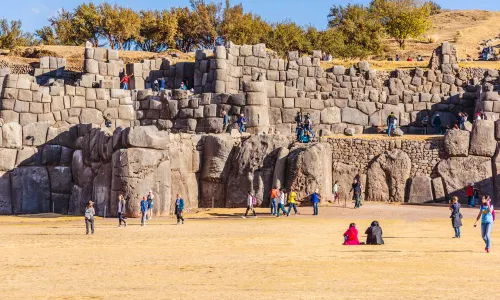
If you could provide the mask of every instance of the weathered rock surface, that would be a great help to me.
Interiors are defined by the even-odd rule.
[[[126,143],[132,147],[143,148],[148,148],[155,149],[164,150],[168,149],[168,145],[170,141],[169,137],[167,132],[163,131],[158,131],[157,126],[142,126],[140,127],[132,127],[129,131],[125,131],[126,135]]]
[[[5,215],[11,214],[13,213],[12,208],[12,200],[11,191],[10,178],[9,173],[3,172],[0,171],[0,214]]]
[[[9,171],[13,169],[14,169],[16,161],[17,151],[16,149],[12,149],[0,148],[0,171]]]
[[[273,181],[272,185],[273,187],[277,187],[278,189],[285,188],[286,186],[286,173],[287,161],[287,157],[289,154],[288,148],[284,148],[284,147],[279,150],[275,166],[273,177]]]
[[[327,143],[319,143],[314,145],[302,148],[292,149],[288,157],[287,174],[287,188],[297,192],[297,202],[305,201],[317,188],[322,202],[331,199],[332,191],[332,152],[331,145]]]
[[[16,214],[31,213],[46,213],[50,211],[50,182],[48,173],[46,167],[19,167],[11,172],[12,194],[12,199],[13,211]]]
[[[259,204],[265,206],[269,204],[269,194],[272,184],[276,160],[279,153],[279,149],[283,147],[288,147],[289,143],[287,137],[283,135],[275,135],[271,136],[263,135],[254,135],[244,141],[240,147],[236,149],[231,161],[231,166],[226,187],[226,207],[242,207],[246,205],[247,195],[248,191],[252,191],[256,197]]]
[[[21,148],[22,146],[22,128],[20,124],[12,122],[10,123],[5,124],[1,127],[2,131],[2,137],[3,147],[6,148]]]
[[[463,130],[448,130],[445,136],[444,141],[444,148],[447,155],[452,156],[468,156],[469,150],[470,132]]]
[[[475,187],[480,191],[480,194],[493,194],[492,167],[491,158],[470,155],[467,157],[453,157],[440,161],[437,167],[438,174],[442,177],[446,193],[447,193],[449,197],[457,196],[461,200],[466,199],[465,188],[472,182],[476,183]]]
[[[400,202],[404,201],[406,183],[410,176],[411,164],[410,157],[404,152],[398,149],[396,149],[389,152],[386,152],[377,157],[368,170],[367,175],[366,199],[370,201],[379,201]]]
[[[495,128],[494,121],[490,120],[476,120],[473,125],[470,142],[469,154],[472,155],[491,157],[495,154],[497,143],[495,139]]]
[[[423,175],[417,175],[411,179],[411,183],[410,188],[408,199],[408,203],[422,203],[433,202],[434,200],[432,189],[432,181],[430,177]]]
[[[354,177],[359,174],[360,174],[364,189],[366,186],[366,181],[365,179],[366,175],[361,173],[361,172],[356,166],[344,163],[338,162],[334,162],[332,169],[332,193],[333,191],[333,184],[338,180],[339,190],[338,189],[340,200],[352,199],[352,192],[350,191],[353,181]]]

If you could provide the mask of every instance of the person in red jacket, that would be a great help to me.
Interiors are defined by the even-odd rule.
[[[358,239],[358,230],[356,229],[356,225],[355,223],[351,223],[348,230],[344,233],[344,241],[343,245],[360,245],[360,243]]]
[[[128,87],[129,79],[135,75],[133,74],[129,75],[123,75],[125,76],[121,79],[120,83],[122,83],[122,86],[124,90],[128,90]]]
[[[475,207],[474,183],[470,183],[466,190],[466,195],[468,199],[468,207],[473,208],[471,207]]]

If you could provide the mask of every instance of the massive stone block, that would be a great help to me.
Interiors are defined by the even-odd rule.
[[[342,122],[345,123],[360,125],[368,125],[368,116],[359,110],[354,108],[348,107],[346,107],[342,109]]]
[[[286,186],[286,177],[287,157],[290,151],[286,148],[281,148],[278,153],[273,176],[273,184],[272,182],[273,187],[277,187],[278,189],[287,187]]]
[[[274,135],[270,136],[266,135],[252,135],[249,139],[245,140],[239,148],[236,148],[231,160],[231,166],[226,187],[226,207],[242,207],[246,206],[247,192],[252,191],[256,196],[258,203],[265,206],[269,204],[269,194],[273,181],[274,169],[279,152],[281,147],[288,147],[289,143],[287,137],[283,135]]]
[[[92,198],[95,203],[96,211],[97,215],[104,216],[105,211],[107,216],[116,214],[110,210],[110,204],[112,200],[117,201],[117,199],[111,199],[111,190],[112,170],[111,163],[101,165],[93,181],[93,194]]]
[[[10,177],[9,173],[4,172],[0,171],[0,214],[3,215],[13,214],[12,207],[11,186],[10,181]]]
[[[323,109],[321,112],[321,123],[324,124],[332,124],[341,123],[341,112],[339,108],[337,107],[330,107]]]
[[[46,167],[19,167],[11,172],[12,194],[12,199],[13,211],[15,214],[36,213],[48,213],[50,210],[50,182],[48,173]]]
[[[470,155],[467,157],[453,157],[440,161],[437,167],[438,174],[442,177],[445,189],[449,197],[457,196],[461,201],[466,199],[466,187],[471,183],[475,183],[475,187],[479,190],[481,195],[486,194],[493,195],[492,167],[491,158]]]
[[[450,156],[468,156],[469,150],[470,132],[463,130],[448,130],[445,136],[444,140],[444,144],[445,152]]]
[[[113,191],[110,204],[110,214],[116,214],[116,201],[118,194],[122,194],[131,198],[126,205],[126,214],[130,217],[136,217],[140,216],[140,202],[143,196],[151,189],[155,196],[155,202],[154,211],[155,215],[168,215],[171,210],[171,170],[168,150],[159,150],[136,148],[117,150],[113,155],[112,162],[112,182],[111,186]]]
[[[163,150],[168,149],[168,145],[170,141],[168,133],[163,131],[158,131],[157,126],[143,126],[139,127],[133,127],[128,131],[124,131],[126,143],[132,147],[143,148],[147,148],[158,149]]]
[[[331,199],[332,193],[332,152],[331,145],[327,143],[320,143],[302,148],[292,149],[288,157],[287,164],[287,190],[294,190],[297,194],[297,202],[309,201],[309,197],[317,188],[320,195],[320,200],[323,202]]]
[[[430,177],[423,175],[417,175],[411,179],[411,183],[409,192],[408,201],[410,203],[420,203],[433,202],[434,199],[432,189],[432,181]]]
[[[472,155],[491,157],[495,154],[497,143],[495,139],[494,125],[494,121],[490,120],[476,120],[473,125],[470,142],[469,154]]]
[[[71,167],[58,166],[54,167],[47,167],[49,175],[51,188],[51,192],[56,193],[66,194],[70,194],[72,190],[73,186],[72,177]]]
[[[20,124],[12,122],[10,123],[5,124],[1,127],[2,131],[2,137],[0,140],[1,141],[4,148],[21,148],[22,146],[22,128]]]
[[[366,199],[370,201],[404,202],[406,183],[410,176],[411,164],[411,159],[406,153],[399,149],[395,149],[384,153],[377,157],[368,169],[367,176]]]
[[[17,151],[16,149],[12,149],[0,148],[0,171],[9,171],[13,169],[14,169],[16,161]]]
[[[45,143],[47,135],[48,129],[52,124],[49,122],[37,122],[33,123],[23,126],[23,141],[24,145],[31,146],[39,146]]]

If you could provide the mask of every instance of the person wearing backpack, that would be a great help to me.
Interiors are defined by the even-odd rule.
[[[394,130],[396,126],[396,123],[397,119],[394,113],[395,112],[391,112],[387,118],[387,121],[388,131],[387,131],[389,138],[391,135],[392,130]]]
[[[297,209],[296,202],[296,192],[292,190],[289,193],[289,206],[287,214],[288,217],[293,207],[295,215],[300,214]]]
[[[94,203],[93,201],[89,200],[88,204],[86,207],[84,215],[85,219],[86,228],[86,232],[87,236],[89,233],[89,229],[91,229],[91,233],[94,234],[94,220],[95,210],[93,205]]]
[[[242,217],[245,218],[246,218],[248,214],[249,210],[253,210],[252,211],[255,219],[256,217],[257,219],[256,213],[254,207],[257,203],[256,198],[252,195],[251,191],[248,191],[247,204],[247,208],[244,216]]]
[[[477,223],[481,218],[481,235],[486,245],[485,250],[488,254],[490,252],[491,244],[491,233],[494,221],[493,216],[494,207],[488,202],[488,199],[485,195],[482,199],[482,204],[476,220],[473,227],[477,227]]]

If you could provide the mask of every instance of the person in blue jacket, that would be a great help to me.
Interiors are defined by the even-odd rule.
[[[148,207],[148,203],[146,197],[147,196],[143,196],[141,203],[140,201],[141,215],[141,226],[145,226],[146,224],[147,215]]]
[[[183,225],[184,223],[184,219],[182,216],[182,212],[184,208],[184,200],[182,199],[180,194],[177,194],[176,200],[175,203],[175,213],[177,217],[177,226],[181,220]]]
[[[319,199],[318,191],[317,188],[311,196],[311,201],[313,204],[313,215],[318,215],[318,211]]]

